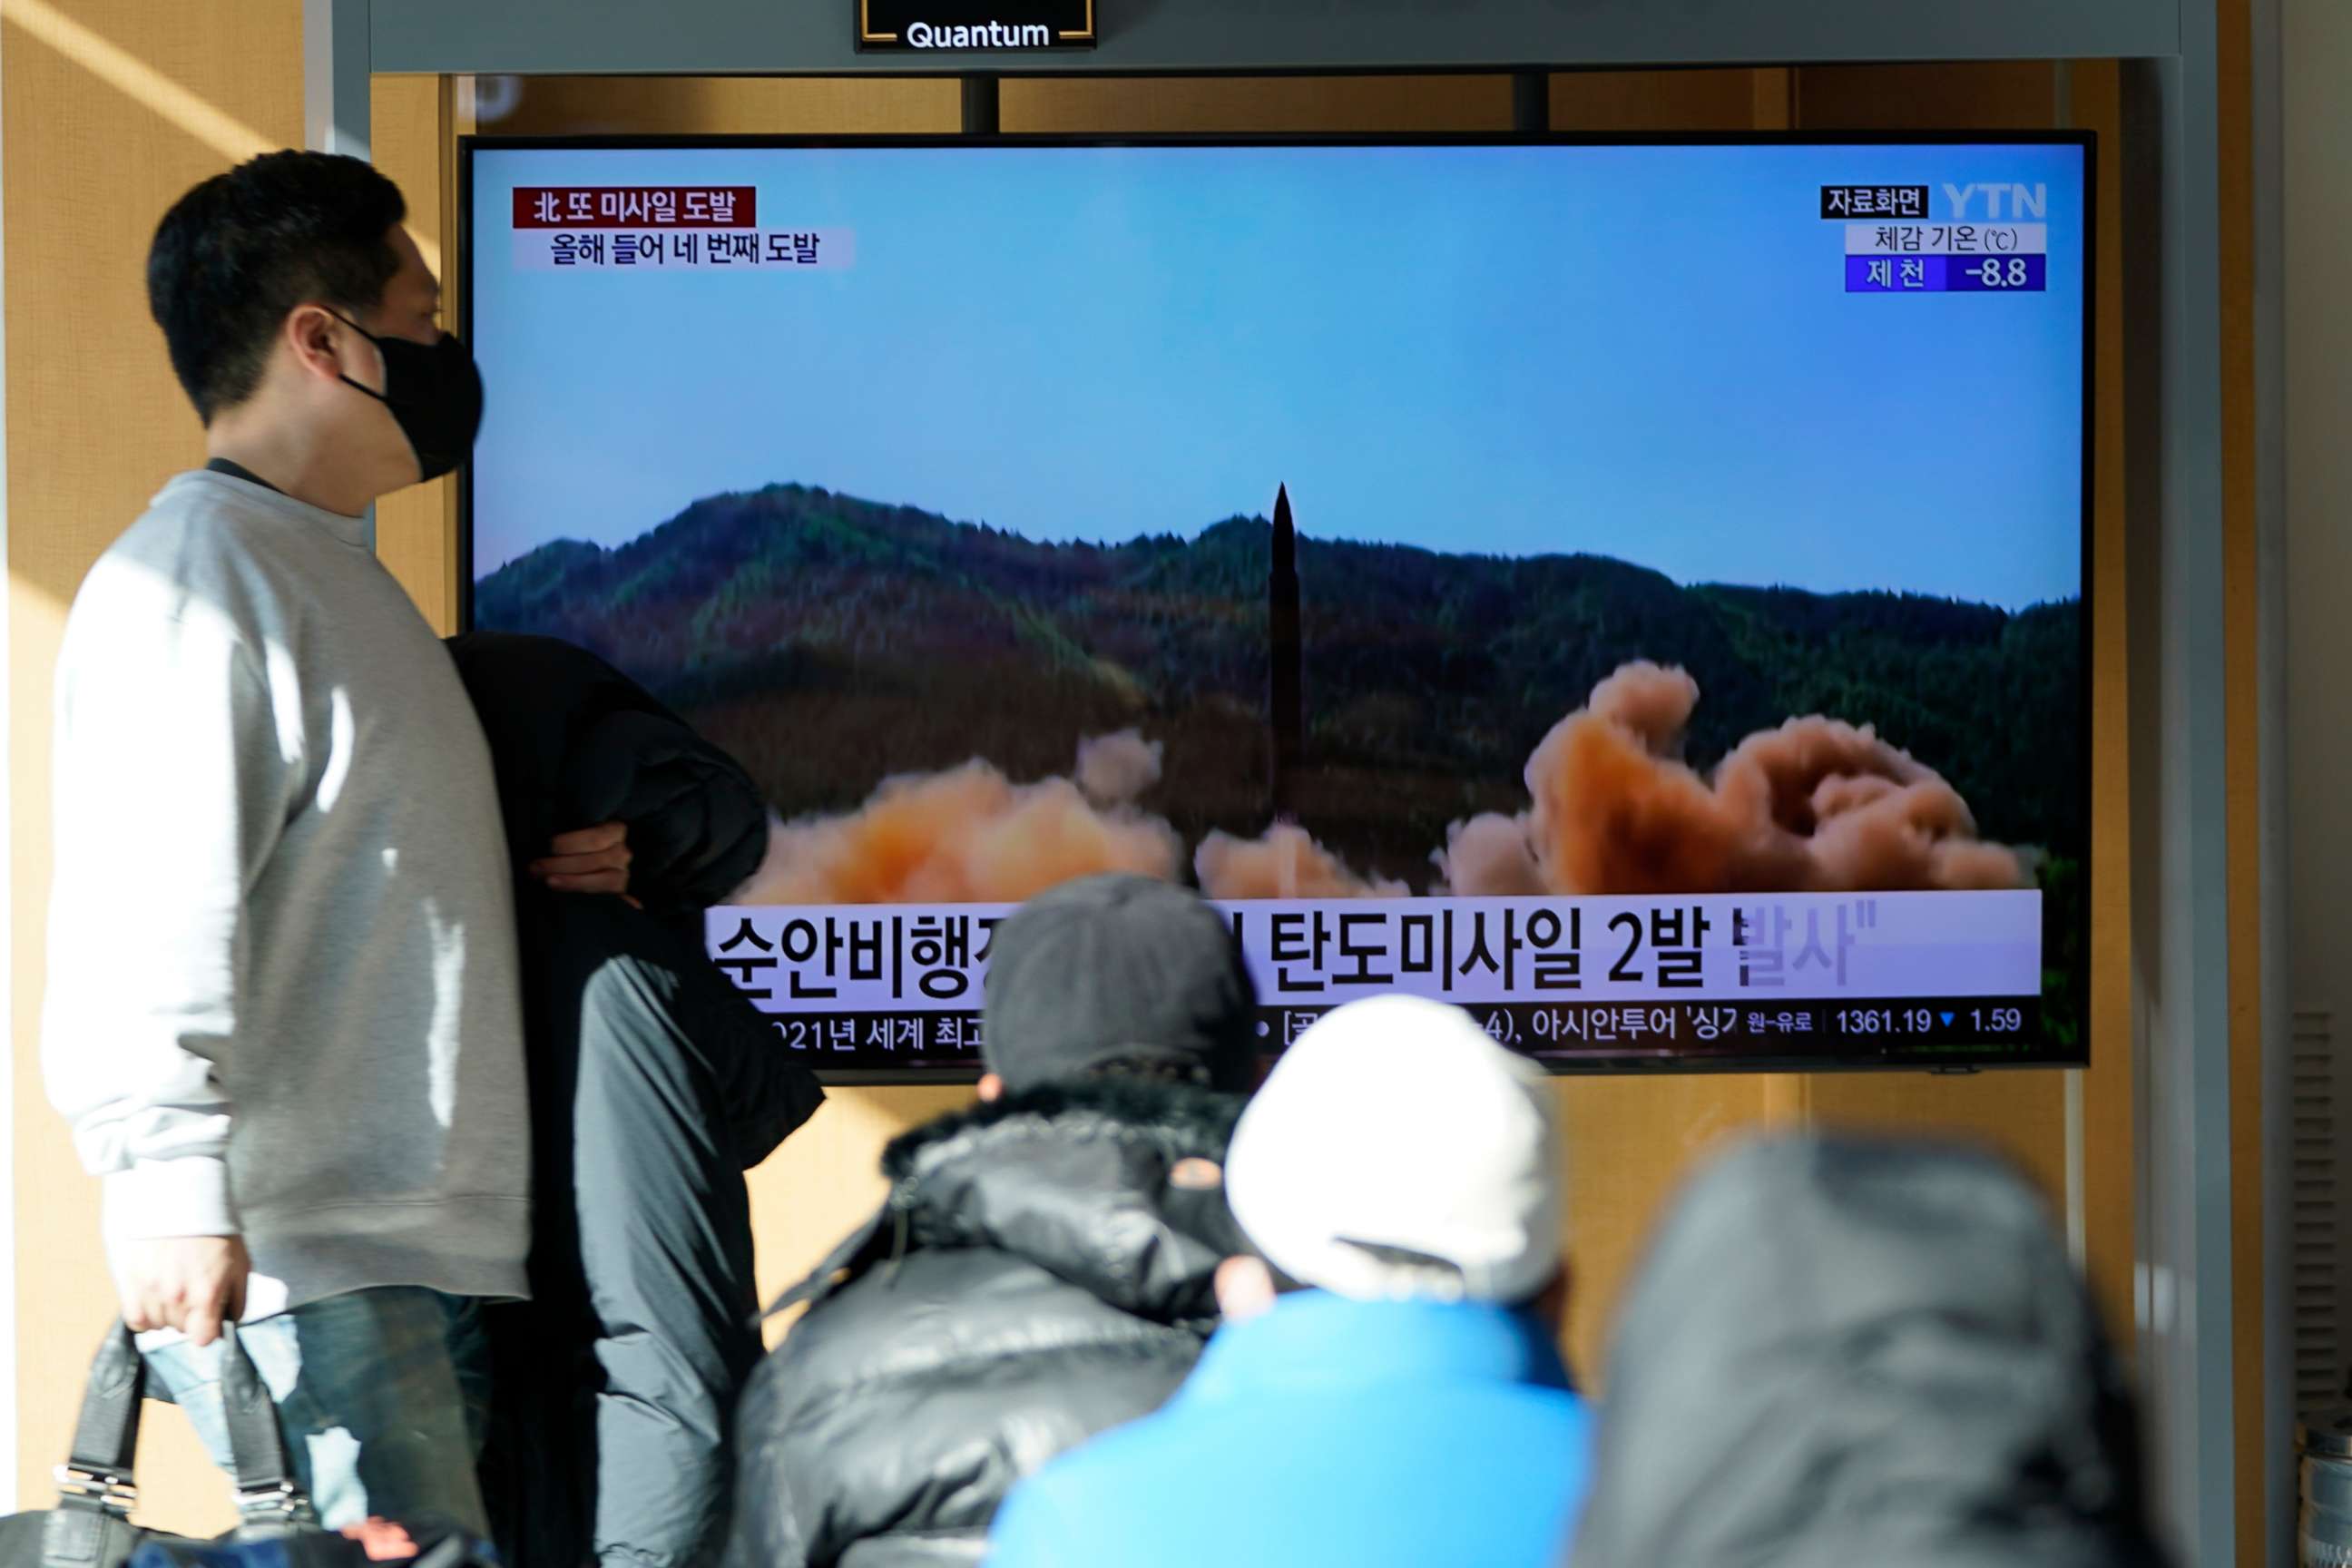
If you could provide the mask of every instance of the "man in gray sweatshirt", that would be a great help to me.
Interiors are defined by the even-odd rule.
[[[363,162],[288,152],[262,157],[195,187],[163,220],[149,258],[150,305],[207,432],[208,468],[176,477],[91,570],[73,605],[58,668],[53,881],[43,1060],[49,1093],[103,1189],[104,1238],[124,1310],[154,1376],[226,1460],[217,1379],[221,1324],[233,1321],[277,1400],[296,1470],[332,1528],[379,1514],[483,1522],[473,1464],[483,1377],[474,1302],[524,1293],[529,1152],[509,866],[487,742],[443,646],[373,554],[370,503],[462,461],[481,417],[482,384],[463,345],[439,330],[439,287],[405,230],[400,192]],[[615,893],[625,885],[626,847],[613,826],[559,840],[539,869],[568,890]]]

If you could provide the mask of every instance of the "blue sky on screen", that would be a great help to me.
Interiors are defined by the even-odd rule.
[[[485,150],[476,155],[472,329],[490,394],[475,472],[478,573],[559,537],[625,543],[704,495],[795,480],[1057,541],[1194,533],[1225,516],[1265,512],[1286,481],[1307,534],[1513,555],[1590,551],[1643,563],[1679,581],[1915,591],[2017,607],[2080,593],[2082,221],[2079,149],[2032,146],[1280,149]],[[762,228],[854,229],[857,260],[843,271],[520,271],[512,262],[509,192],[519,184],[755,184]],[[2046,294],[1847,295],[1841,225],[1818,218],[1822,184],[1872,182],[1944,184],[2045,184],[2051,263]]]

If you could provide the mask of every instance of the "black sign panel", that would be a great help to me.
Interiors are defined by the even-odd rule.
[[[1094,47],[1096,41],[1095,0],[855,0],[857,46],[861,50],[887,52],[1029,52]]]
[[[1929,186],[1907,185],[1840,185],[1821,187],[1821,218],[1842,219],[1873,217],[1926,218],[1929,210]]]

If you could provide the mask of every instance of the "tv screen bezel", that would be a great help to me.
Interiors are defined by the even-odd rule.
[[[2084,892],[2081,950],[2085,966],[2090,961],[2096,870],[2094,777],[2096,475],[2095,443],[2099,203],[2096,132],[2079,129],[2024,129],[1990,133],[1981,131],[1553,132],[1129,133],[835,135],[709,134],[465,135],[457,140],[457,331],[470,342],[473,336],[475,157],[484,152],[677,152],[1066,149],[1538,147],[1561,149],[1640,147],[2076,147],[2082,156],[2082,307],[2079,510],[2082,769],[2078,787],[2086,836],[2080,858]],[[1943,1060],[1888,1060],[1796,1054],[1702,1058],[1603,1058],[1569,1061],[1532,1058],[1555,1077],[1636,1076],[1757,1072],[1914,1072],[1965,1074],[1989,1070],[2081,1069],[2090,1066],[2092,1022],[2086,971],[2082,1037],[2071,1053],[2041,1047],[2033,1054]],[[474,486],[471,458],[455,475],[458,627],[474,631]],[[824,1081],[846,1085],[970,1081],[979,1075],[974,1067],[914,1067],[820,1072]]]

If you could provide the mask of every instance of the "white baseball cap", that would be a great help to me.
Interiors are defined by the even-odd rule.
[[[1286,1050],[1240,1120],[1228,1153],[1224,1180],[1233,1214],[1268,1261],[1297,1280],[1355,1299],[1429,1297],[1518,1302],[1533,1298],[1553,1279],[1561,1260],[1560,1172],[1549,1085],[1534,1067],[1494,1042],[1458,1007],[1392,994],[1351,1004],[1320,1018]]]

